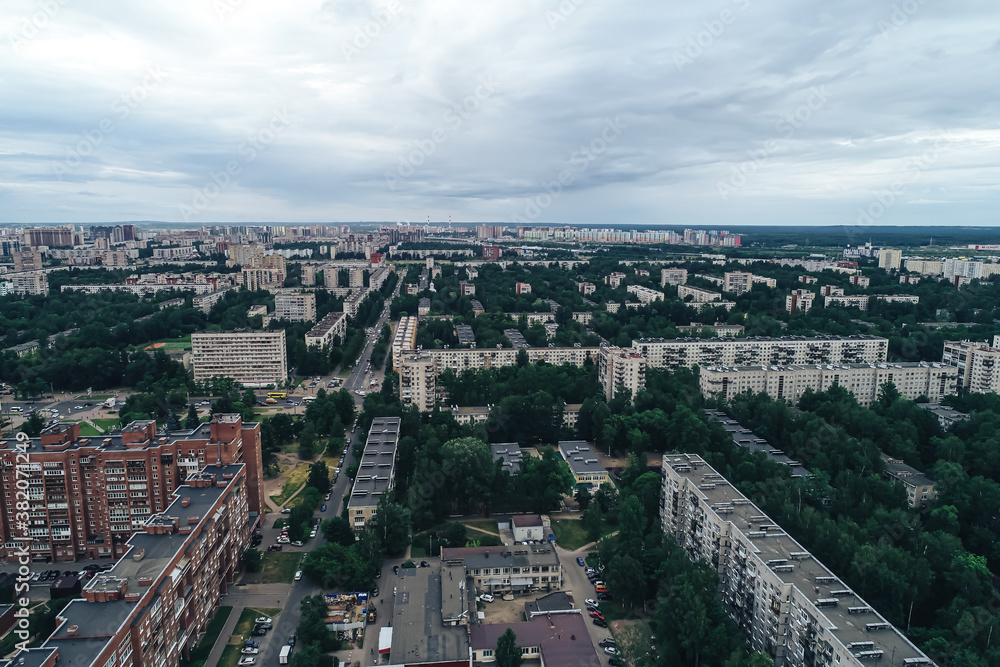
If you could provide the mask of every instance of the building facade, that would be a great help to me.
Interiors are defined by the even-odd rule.
[[[172,495],[190,475],[212,463],[231,464],[246,468],[241,474],[254,520],[263,512],[263,470],[259,423],[243,423],[239,415],[219,414],[194,430],[181,433],[158,433],[154,421],[140,421],[129,424],[118,434],[99,437],[81,437],[79,423],[63,422],[44,429],[39,438],[32,439],[28,451],[30,519],[28,529],[32,559],[68,562],[84,558],[119,557],[127,550],[126,539],[142,528],[148,518],[166,509]],[[17,453],[13,442],[4,441],[0,453],[0,470],[6,498],[0,509],[0,530],[3,538],[5,559],[16,561],[19,548],[14,494]]]
[[[206,332],[192,334],[191,342],[192,346],[191,356],[195,381],[202,381],[217,377],[230,378],[247,387],[263,387],[284,382],[288,377],[287,359],[284,330],[269,332],[262,331],[240,332]]]
[[[662,292],[639,285],[629,285],[627,288],[627,292],[635,295],[638,300],[641,304],[648,304],[656,301],[660,301],[664,300],[664,295]]]
[[[809,310],[812,306],[816,295],[811,290],[798,289],[793,291],[786,297],[785,304],[786,311],[792,314],[799,312],[804,312]]]
[[[316,322],[316,301],[315,294],[310,293],[280,292],[275,295],[275,305],[274,318],[295,321]]]
[[[663,368],[752,365],[822,364],[845,363],[882,363],[887,359],[888,339],[874,336],[860,335],[847,337],[804,337],[796,336],[773,338],[764,337],[699,339],[638,339],[633,342],[633,349],[645,356],[650,367]]]
[[[601,346],[599,357],[599,381],[604,389],[606,399],[610,400],[621,390],[627,390],[633,398],[640,390],[644,389],[647,363],[644,357],[633,350],[610,346]]]
[[[373,419],[348,503],[348,517],[356,533],[363,532],[374,514],[380,501],[384,497],[392,493],[395,486],[395,464],[401,419],[396,417],[386,418],[381,417]]]
[[[723,606],[747,639],[752,651],[763,651],[773,658],[777,667],[863,667],[881,659],[906,666],[933,666],[933,662],[868,604],[697,455],[664,455],[661,518],[663,532],[672,535],[692,560],[705,559],[718,573]]]
[[[934,362],[906,362],[900,363],[762,366],[707,367],[701,369],[699,383],[703,397],[721,395],[731,399],[746,391],[763,392],[774,398],[796,403],[807,390],[822,392],[837,384],[850,392],[860,405],[869,406],[878,398],[881,387],[887,382],[893,383],[901,395],[912,400],[925,397],[932,402],[939,402],[944,396],[957,394],[958,370],[948,365]]]
[[[678,286],[686,283],[688,275],[687,269],[665,268],[661,270],[661,286],[671,285]]]
[[[999,341],[995,340],[992,347],[985,343],[967,341],[949,341],[944,343],[942,358],[942,362],[958,369],[959,382],[965,390],[975,393],[1000,393],[1000,349],[997,345]]]
[[[310,330],[305,336],[305,343],[307,347],[316,347],[321,348],[332,346],[338,338],[342,341],[346,338],[346,333],[347,317],[341,312],[334,311],[329,313],[315,325]]]

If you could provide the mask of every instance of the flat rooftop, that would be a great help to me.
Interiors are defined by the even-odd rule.
[[[502,623],[475,625],[470,628],[471,644],[473,648],[478,650],[495,647],[500,636],[509,628],[513,630],[517,637],[517,644],[522,647],[539,647],[543,664],[547,667],[600,667],[601,663],[587,628],[588,623],[579,612],[536,616],[530,621],[515,623]]]
[[[348,505],[350,508],[375,507],[385,493],[391,490],[401,419],[396,417],[381,417],[373,420],[368,435]]]
[[[590,474],[606,472],[605,467],[600,463],[590,445],[585,441],[559,441],[558,450],[571,469],[576,474]]]
[[[111,432],[97,436],[83,436],[68,444],[64,450],[61,446],[59,451],[78,450],[85,447],[99,449],[103,451],[130,451],[143,448],[136,445],[130,447],[123,445],[122,434],[142,431],[141,425],[149,423],[144,421],[137,421],[126,425],[121,431]],[[159,446],[176,442],[199,441],[211,441],[211,424],[207,422],[199,425],[196,429],[175,431],[158,430],[155,439],[147,443],[146,446]],[[75,422],[62,421],[45,428],[41,432],[47,435],[67,433]],[[39,437],[29,439],[26,451],[30,453],[43,453],[47,451],[42,445]],[[17,440],[11,438],[0,440],[0,451],[16,449]],[[215,414],[212,419],[223,422],[235,422],[240,416],[233,414]],[[244,422],[244,428],[253,426],[253,422]]]
[[[442,594],[441,569],[433,566],[426,568],[401,568],[398,577],[394,576],[384,584],[386,588],[393,586],[393,597],[392,640],[390,650],[390,663],[410,665],[429,662],[464,661],[469,660],[469,644],[466,628],[462,626],[444,626],[441,608]]]
[[[700,369],[706,373],[768,371],[776,372],[781,371],[793,371],[813,369],[820,370],[847,370],[868,369],[901,370],[920,368],[930,368],[941,369],[952,368],[948,363],[922,361],[918,362],[890,362],[868,363],[844,362],[833,364],[816,364],[754,365],[710,366]]]
[[[758,337],[754,336],[737,339],[727,338],[718,338],[704,339],[685,337],[668,339],[664,338],[644,338],[636,339],[632,344],[669,343],[700,343],[705,344],[720,343],[739,344],[772,342],[776,343],[809,342],[822,343],[842,341],[883,341],[887,344],[889,339],[868,334],[860,334],[849,336],[810,336]]]
[[[731,418],[724,412],[712,408],[703,410],[710,420],[718,421],[730,435],[734,443],[739,446],[755,452],[762,452],[771,460],[787,466],[791,469],[792,477],[808,477],[813,474],[799,462],[791,458]]]
[[[494,462],[501,461],[504,468],[513,474],[519,472],[523,459],[523,454],[517,443],[495,443],[490,445],[491,452]]]
[[[691,481],[696,492],[706,509],[724,509],[719,518],[731,525],[732,532],[740,534],[765,567],[770,567],[781,582],[795,588],[798,599],[811,601],[835,599],[839,602],[832,606],[817,607],[818,618],[830,635],[846,647],[855,642],[872,642],[897,664],[907,658],[927,658],[890,623],[887,629],[872,631],[866,629],[867,624],[888,623],[861,598],[795,540],[788,535],[748,499],[697,455],[664,455],[663,466],[672,468],[676,474]],[[866,608],[871,611],[851,614],[849,608]],[[776,571],[774,567],[790,567],[790,571]]]

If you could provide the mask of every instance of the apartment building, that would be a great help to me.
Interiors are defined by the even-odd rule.
[[[583,485],[595,490],[602,485],[610,482],[610,478],[606,469],[600,462],[590,444],[585,441],[559,441],[556,446],[560,455],[570,468],[577,486]]]
[[[416,339],[419,320],[417,316],[403,316],[397,325],[391,345],[393,369],[398,371],[400,367],[400,356],[404,350],[412,350],[416,348]]]
[[[250,291],[264,291],[282,287],[284,280],[284,273],[278,269],[258,267],[243,267],[237,279],[239,284]]]
[[[691,297],[689,302],[695,304],[703,304],[717,301],[721,301],[722,297],[721,293],[697,287],[685,285],[678,285],[678,298],[684,301],[688,301],[687,297]]]
[[[316,286],[316,265],[303,263],[301,266],[301,282],[303,286]]]
[[[285,332],[280,330],[271,332],[263,331],[237,332],[205,332],[192,334],[191,343],[192,347],[191,356],[195,381],[202,381],[217,377],[228,377],[247,387],[264,387],[285,381],[288,377]]]
[[[20,295],[36,295],[47,296],[49,292],[49,288],[47,278],[45,274],[41,272],[30,272],[26,273],[14,273],[8,275],[12,293]]]
[[[32,248],[41,246],[54,247],[64,247],[78,245],[77,241],[82,242],[82,234],[77,233],[72,225],[61,226],[28,228],[23,229],[23,245]]]
[[[608,285],[614,289],[618,289],[626,277],[625,273],[619,272],[612,272],[612,273],[604,277],[604,283]]]
[[[291,321],[316,322],[316,298],[314,293],[279,292],[275,296],[275,305],[274,318]]]
[[[671,285],[678,286],[686,284],[688,273],[687,269],[665,268],[661,270],[661,286]]]
[[[241,474],[253,525],[263,513],[263,470],[259,423],[243,423],[238,414],[219,414],[193,431],[158,433],[155,421],[133,421],[119,433],[98,437],[81,437],[79,423],[63,422],[44,429],[38,438],[31,439],[28,449],[29,536],[31,559],[63,562],[104,557],[119,558],[127,549],[126,540],[137,530],[141,530],[147,519],[167,508],[172,495],[188,477],[209,464],[236,465],[246,468]],[[0,531],[4,542],[3,555],[8,562],[17,562],[23,530],[16,522],[15,486],[18,480],[13,473],[19,457],[13,439],[0,441],[0,472],[6,500],[0,508]]]
[[[933,260],[906,260],[904,266],[907,271],[924,275],[933,276],[938,276],[943,274],[944,268],[944,262]]]
[[[798,276],[798,282],[805,284],[814,284],[818,282],[818,278],[806,274]]]
[[[676,327],[681,333],[704,331],[710,332],[714,337],[725,338],[734,338],[743,335],[745,328],[743,325],[732,325],[721,322],[716,322],[711,325],[703,324],[681,325]]]
[[[579,291],[583,296],[587,296],[593,294],[596,290],[596,285],[592,283],[586,282],[577,282],[576,285]]]
[[[455,333],[459,341],[459,345],[472,348],[476,348],[476,340],[472,325],[455,325]]]
[[[633,341],[633,349],[645,357],[650,367],[662,368],[752,365],[823,364],[842,363],[882,363],[887,359],[888,339],[879,337],[861,335],[846,337],[823,336],[817,337],[792,336],[773,338],[765,337],[698,339],[694,338],[662,339],[643,338]]]
[[[330,312],[321,320],[313,326],[305,336],[305,343],[307,347],[313,347],[324,348],[332,346],[337,339],[342,341],[346,338],[347,318],[342,312]]]
[[[892,295],[886,294],[880,294],[878,295],[872,295],[872,298],[878,300],[890,303],[898,303],[919,304],[919,295],[896,294]]]
[[[785,310],[792,314],[799,312],[806,312],[813,306],[815,295],[812,291],[803,289],[793,290],[786,298],[785,303]]]
[[[906,492],[908,504],[911,509],[919,509],[925,507],[936,498],[936,483],[918,470],[904,463],[901,459],[895,458],[883,453],[881,457],[886,467],[886,477],[903,486]]]
[[[397,446],[401,421],[399,417],[379,417],[372,421],[351,494],[348,503],[348,516],[356,533],[361,533],[370,521],[383,497],[392,493],[396,482],[394,478]]]
[[[206,313],[210,312],[212,307],[218,302],[223,299],[226,294],[233,287],[227,286],[222,287],[222,288],[194,297],[192,301],[192,305]]]
[[[502,254],[502,251],[500,247],[496,245],[484,245],[482,248],[482,258],[486,261],[495,261],[499,260]]]
[[[966,391],[977,393],[1000,393],[1000,341],[995,339],[992,347],[987,344],[970,341],[948,341],[943,345],[942,363],[955,367],[958,371],[959,381]]]
[[[259,266],[264,259],[265,249],[262,245],[256,245],[230,244],[228,248],[228,260],[230,265],[238,265],[242,267],[248,267]]]
[[[902,251],[888,248],[882,248],[879,253],[878,267],[887,270],[899,270],[902,263]]]
[[[601,346],[599,357],[599,381],[604,389],[606,399],[611,400],[620,390],[626,390],[632,398],[645,387],[645,380],[647,363],[645,358],[638,352],[613,346]]]
[[[835,306],[846,307],[855,307],[863,311],[868,310],[870,297],[867,295],[840,295],[838,296],[826,296],[824,302],[825,307]]]
[[[477,348],[473,349],[453,348],[424,350],[401,349],[398,356],[397,370],[400,376],[400,387],[401,399],[404,405],[416,405],[422,411],[431,411],[438,397],[436,379],[448,367],[458,374],[465,370],[516,365],[519,350],[512,348]],[[525,348],[529,363],[544,361],[553,365],[570,364],[581,367],[588,359],[594,363],[599,363],[599,347],[575,347],[569,348],[555,347]]]
[[[348,286],[352,288],[363,288],[364,286],[365,269],[355,268],[357,269],[350,269],[348,273]]]
[[[466,281],[459,281],[459,295],[464,297],[467,296],[476,296],[476,287],[473,283]]]
[[[723,279],[723,291],[734,294],[738,296],[750,291],[753,283],[753,274],[746,272],[725,272]]]
[[[627,287],[627,292],[635,295],[640,303],[645,305],[651,303],[664,300],[664,295],[662,292],[639,285],[631,285]]]
[[[357,317],[361,303],[369,296],[369,290],[363,288],[352,293],[343,301],[343,312],[352,319]]]
[[[57,616],[57,627],[40,647],[17,654],[11,664],[40,665],[125,665],[137,667],[172,667],[189,657],[238,571],[240,559],[250,540],[243,465],[207,466],[179,488],[167,509],[147,521],[143,529],[128,540],[126,554],[110,570],[97,575],[83,588],[82,599],[73,599]]]
[[[36,250],[26,250],[14,254],[13,257],[14,272],[39,271],[42,269],[42,255],[40,251]]]
[[[934,665],[909,640],[845,584],[697,455],[664,455],[661,518],[663,530],[674,537],[692,560],[705,559],[718,572],[723,606],[749,642],[751,651],[763,651],[773,658],[777,667],[863,667],[881,659],[913,667]]]
[[[823,285],[819,291],[820,296],[844,296],[845,292],[844,289],[833,285]]]
[[[870,278],[864,276],[858,275],[853,275],[849,277],[850,283],[855,286],[863,288],[866,288],[870,286]]]
[[[935,362],[904,362],[902,363],[757,366],[708,367],[701,369],[699,383],[703,397],[722,395],[730,399],[746,391],[763,392],[774,398],[796,403],[807,390],[824,391],[837,384],[849,391],[861,405],[868,406],[876,400],[882,386],[888,382],[893,383],[901,395],[912,400],[925,396],[932,402],[938,402],[945,396],[958,393],[958,368]]]
[[[475,547],[441,548],[442,565],[461,565],[465,571],[465,578],[471,578],[478,591],[496,594],[561,589],[563,584],[559,559],[552,544],[535,545],[489,546]]]
[[[734,445],[748,450],[755,453],[760,452],[771,461],[789,467],[791,478],[808,478],[813,474],[799,462],[773,446],[766,440],[758,436],[722,411],[713,409],[703,409],[709,420],[718,422],[731,437]]]
[[[515,286],[515,293],[518,295],[526,294],[530,294],[532,291],[531,285],[528,283],[517,282]]]

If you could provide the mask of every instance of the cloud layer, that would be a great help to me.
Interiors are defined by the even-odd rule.
[[[438,220],[710,226],[753,224],[997,224],[1000,199],[999,7],[986,1],[819,2],[728,0],[708,4],[569,0],[508,0],[494,3],[451,0],[176,0],[161,4],[66,0],[10,0],[0,21],[4,53],[0,64],[0,221],[411,221]]]

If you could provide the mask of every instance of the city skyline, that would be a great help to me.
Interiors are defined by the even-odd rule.
[[[152,219],[174,222],[422,220],[499,221],[509,224],[770,225],[996,225],[998,151],[995,96],[983,84],[996,69],[997,39],[981,6],[968,2],[871,5],[853,0],[834,12],[784,3],[766,8],[738,0],[717,6],[606,7],[577,0],[505,3],[502,7],[456,6],[439,1],[284,3],[279,7],[247,0],[186,1],[160,7],[25,1],[12,2],[0,29],[7,37],[1,114],[6,151],[0,165],[1,220],[28,223]]]

